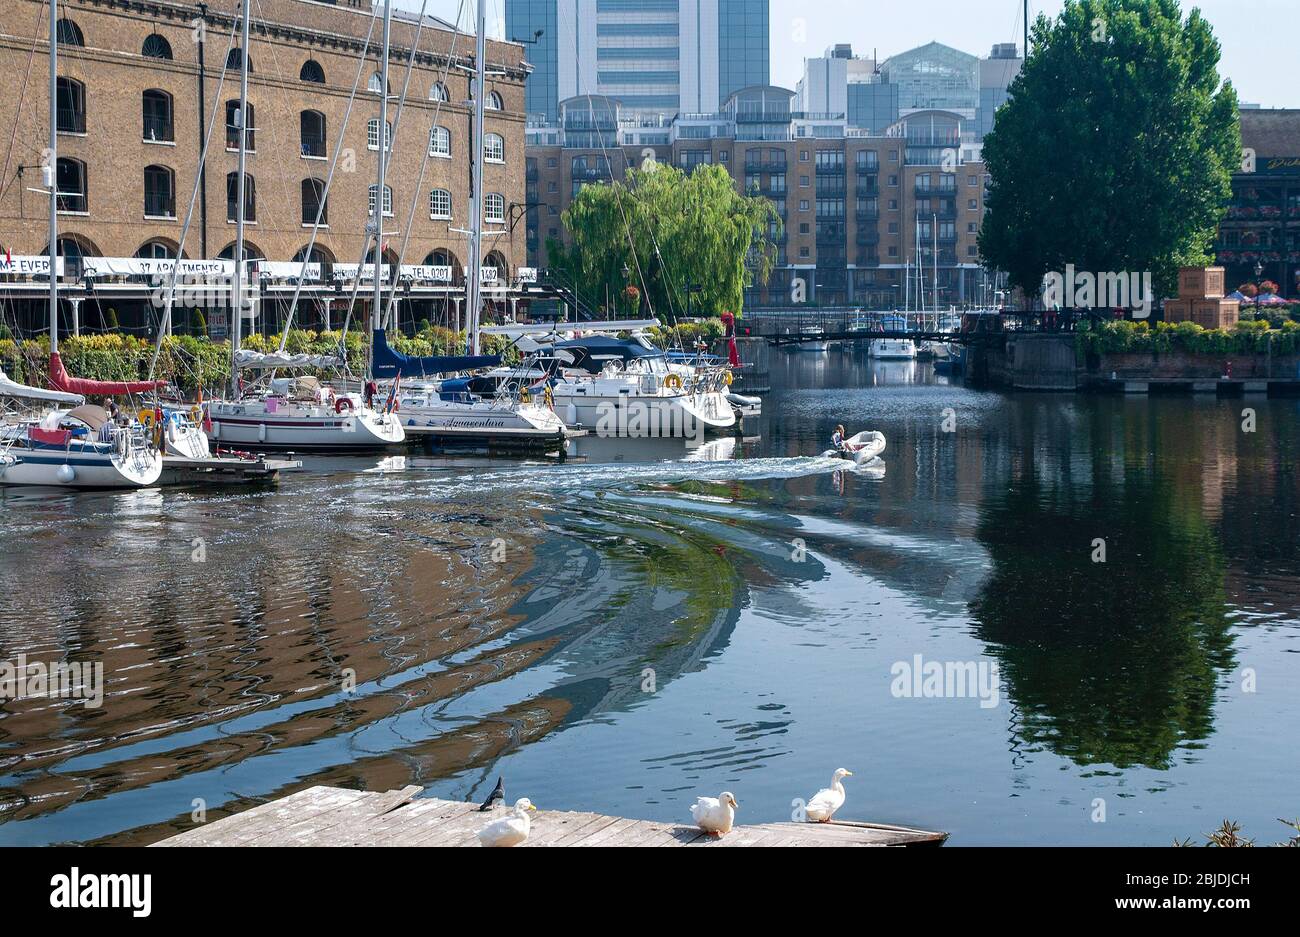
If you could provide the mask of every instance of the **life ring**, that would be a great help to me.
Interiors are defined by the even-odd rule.
[[[152,428],[156,421],[156,415],[154,409],[142,409],[137,416],[139,422],[147,428]]]
[[[664,378],[663,383],[665,387],[681,390],[683,383],[681,377],[675,373],[670,373]]]
[[[519,398],[521,403],[526,404],[531,401],[531,396],[527,389],[522,389],[521,387]]]
[[[733,376],[732,371],[728,370],[723,373],[723,383],[727,386],[731,386],[733,382]]]
[[[189,415],[193,423],[197,425],[202,424],[204,417],[204,408],[200,405],[196,404],[189,410]]]
[[[353,409],[353,404],[349,397],[341,396],[336,399],[334,407],[336,414],[341,414],[345,408],[349,410]]]

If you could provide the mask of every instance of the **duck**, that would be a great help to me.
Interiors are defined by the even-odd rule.
[[[830,787],[818,791],[806,804],[805,811],[807,822],[828,822],[845,801],[847,795],[840,780],[845,777],[852,776],[852,772],[843,768],[839,768],[834,772]]]
[[[478,808],[480,812],[485,812],[493,809],[504,802],[505,796],[503,781],[503,777],[499,777],[495,787],[482,805]]]
[[[724,791],[717,798],[704,796],[700,796],[692,807],[691,814],[697,826],[706,833],[719,837],[729,832],[733,827],[735,811],[739,806],[731,792]]]
[[[522,844],[528,839],[531,826],[529,812],[537,809],[526,796],[516,800],[511,813],[490,823],[479,831],[477,835],[482,847],[512,847]]]

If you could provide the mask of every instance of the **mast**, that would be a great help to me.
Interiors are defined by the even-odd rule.
[[[373,337],[375,329],[379,328],[382,305],[382,288],[381,269],[383,257],[383,195],[385,190],[387,165],[390,142],[387,126],[388,80],[391,22],[391,0],[384,0],[384,17],[382,37],[382,59],[380,67],[380,84],[379,139],[377,181],[374,203],[373,223],[374,227],[373,274],[374,295],[371,312],[370,333]],[[367,377],[371,377],[371,368],[367,368]]]
[[[238,372],[235,361],[242,335],[243,291],[243,269],[245,245],[245,188],[248,122],[247,114],[248,78],[249,72],[250,0],[241,0],[241,49],[240,100],[237,129],[239,134],[236,192],[236,235],[231,296],[232,312],[231,335],[231,389],[232,399],[238,399],[240,394]]]
[[[50,192],[48,229],[49,285],[49,327],[51,356],[58,353],[58,310],[57,243],[58,233],[57,210],[57,43],[57,0],[50,0],[49,67],[49,154],[44,181]]]
[[[937,318],[939,306],[939,291],[937,275],[938,239],[937,238],[937,212],[933,217],[932,223],[933,227],[932,281],[933,303],[933,310]]]
[[[471,148],[470,214],[469,275],[466,285],[467,354],[479,354],[479,324],[481,297],[481,249],[484,199],[482,189],[486,67],[486,0],[477,0],[475,75],[473,95],[474,115],[472,121]]]

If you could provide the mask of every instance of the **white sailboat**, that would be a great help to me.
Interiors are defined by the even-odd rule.
[[[243,124],[247,110],[250,23],[249,0],[242,0],[240,93],[235,260],[231,295],[232,317],[231,346],[232,398],[210,402],[208,410],[211,439],[221,445],[287,451],[312,450],[349,451],[373,451],[401,443],[406,437],[400,423],[390,411],[372,409],[358,393],[341,393],[314,378],[274,378],[257,382],[245,393],[239,380],[240,369],[268,371],[289,367],[344,367],[344,360],[329,355],[303,362],[295,355],[242,353],[239,347],[244,314],[245,174],[247,155],[247,131]],[[375,196],[371,232],[375,240],[375,301],[371,311],[372,320],[377,319],[380,304],[382,257],[382,198]],[[381,68],[386,89],[391,17],[391,5],[386,0],[384,10],[384,37]],[[378,190],[383,193],[388,152],[381,146],[378,152]],[[385,126],[387,94],[380,94],[380,125]]]

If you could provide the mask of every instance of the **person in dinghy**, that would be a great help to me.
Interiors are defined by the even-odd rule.
[[[831,438],[832,447],[836,452],[848,456],[849,450],[846,438],[846,432],[843,424],[837,424]]]
[[[838,424],[831,438],[832,448],[823,453],[824,457],[839,457],[861,464],[877,457],[884,451],[886,444],[884,435],[877,431],[863,431],[852,436],[847,436],[843,424]]]

